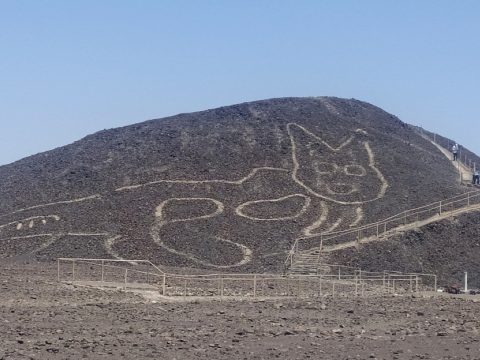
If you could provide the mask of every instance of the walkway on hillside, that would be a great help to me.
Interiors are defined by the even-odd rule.
[[[427,137],[424,136],[424,140],[425,139],[429,141],[439,149],[449,160],[458,172],[461,177],[461,181],[467,181],[471,182],[472,177],[472,173],[471,169],[470,169],[460,161],[458,160],[454,162],[453,160],[452,162],[452,153],[447,149],[446,149]]]
[[[358,244],[365,244],[374,242],[379,241],[383,241],[387,240],[393,236],[397,234],[403,233],[407,231],[419,228],[429,224],[443,220],[453,216],[457,216],[461,214],[478,211],[480,211],[480,204],[474,204],[476,205],[467,206],[457,209],[450,211],[446,211],[441,214],[436,215],[424,220],[414,222],[404,225],[399,226],[378,237],[376,236],[372,236],[360,239],[359,241],[352,241],[344,243],[328,246],[323,246],[322,252],[331,252],[340,250],[352,247],[358,246]]]
[[[292,263],[297,255],[304,254],[304,255],[313,254],[326,253],[376,241],[383,241],[396,234],[418,228],[434,222],[440,221],[449,217],[456,216],[466,213],[476,211],[480,211],[480,190],[474,190],[446,199],[402,212],[378,222],[368,224],[352,229],[320,234],[317,236],[306,239],[298,239],[293,245],[284,264]]]
[[[309,272],[314,271],[322,263],[323,255],[336,251],[359,246],[361,244],[366,244],[378,241],[385,241],[395,235],[455,216],[480,210],[480,191],[471,191],[448,199],[405,211],[379,222],[369,224],[345,231],[321,234],[317,245],[304,250],[299,250],[299,239],[295,242],[284,264],[290,263],[290,271]],[[472,170],[459,161],[453,162],[451,153],[446,149],[426,137],[423,137],[437,147],[449,160],[458,172],[461,180],[471,182]],[[387,224],[394,224],[394,227],[387,228]],[[407,219],[414,219],[410,223]]]
[[[480,211],[480,204],[476,204],[467,206],[438,214],[429,218],[398,226],[379,236],[372,236],[361,238],[356,241],[351,241],[339,244],[323,246],[322,251],[326,253],[356,246],[377,241],[384,241],[397,234],[424,226],[434,222],[440,221],[447,218],[465,213],[476,211]],[[458,172],[462,179],[470,181],[472,174],[471,170],[469,168],[459,161],[452,161],[452,153],[428,138],[424,137],[437,147],[451,162]]]
[[[455,216],[476,211],[480,211],[480,202],[472,203],[468,200],[473,199],[480,200],[480,191],[474,191],[467,194],[468,205],[450,210],[442,210],[442,202],[437,203],[439,212],[432,216],[422,219],[417,218],[418,221],[408,222],[380,232],[377,231],[382,228],[392,220],[397,221],[404,216],[407,212],[399,214],[382,222],[370,224],[366,227],[357,229],[351,232],[339,233],[331,238],[324,239],[323,244],[306,250],[291,252],[287,258],[286,264],[290,263],[288,272],[291,274],[318,274],[328,261],[328,254],[333,252],[351,248],[355,248],[363,244],[385,241],[396,235],[400,234]],[[376,228],[377,234],[361,236],[361,230]],[[358,230],[358,236],[355,240],[341,239],[342,236],[347,236],[355,234]],[[335,240],[337,244],[327,245],[330,240]],[[424,206],[428,211],[432,210],[431,205]],[[457,201],[449,202],[445,203],[452,205]],[[414,211],[413,215],[418,215]]]

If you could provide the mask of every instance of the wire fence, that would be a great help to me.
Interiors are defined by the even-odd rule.
[[[456,142],[452,140],[435,133],[426,130],[420,127],[413,126],[412,128],[421,136],[426,139],[433,142],[438,145],[451,152],[452,147]],[[457,161],[461,163],[471,171],[479,170],[480,164],[480,159],[477,155],[461,145],[459,145],[458,152]],[[453,159],[453,152],[452,154],[452,161]],[[467,178],[462,180],[468,180]]]
[[[385,238],[394,234],[399,230],[405,230],[409,227],[415,227],[419,225],[423,222],[431,221],[442,215],[449,214],[454,215],[456,211],[467,209],[475,205],[480,205],[480,190],[475,190],[440,201],[416,208],[407,210],[378,222],[368,224],[352,229],[327,233],[322,233],[313,237],[297,239],[289,252],[285,261],[285,265],[291,267],[295,261],[295,257],[305,251],[316,252],[320,259],[320,254],[329,247],[333,247],[344,244],[357,244],[380,238]]]
[[[265,298],[295,297],[310,298],[326,296],[365,296],[374,294],[415,292],[432,290],[436,290],[436,276],[428,274],[406,274],[391,272],[368,272],[346,267],[337,273],[325,273],[317,275],[240,274],[234,273],[230,274],[184,275],[163,273],[152,264],[143,260],[127,260],[60,258],[57,262],[57,281],[88,286],[111,288],[122,290],[138,290],[153,291],[165,297],[179,297],[190,298],[195,297],[236,298],[244,298],[248,299]],[[433,276],[431,285],[426,280],[427,276]],[[332,265],[324,265],[332,269]]]

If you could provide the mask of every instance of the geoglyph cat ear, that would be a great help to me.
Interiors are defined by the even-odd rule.
[[[356,134],[352,135],[345,140],[336,147],[332,146],[319,137],[302,126],[298,124],[294,123],[288,123],[287,126],[287,130],[294,148],[301,144],[306,144],[306,139],[313,143],[320,144],[326,147],[332,151],[338,151],[351,143],[354,139]],[[363,130],[358,128],[355,132],[359,130],[364,134],[367,133]]]

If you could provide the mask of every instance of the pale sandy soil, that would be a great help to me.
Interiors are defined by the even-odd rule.
[[[2,262],[0,277],[0,359],[154,359],[391,359],[479,359],[480,297],[464,297],[438,296],[431,298],[410,295],[357,298],[335,298],[327,297],[315,300],[286,300],[246,302],[211,301],[193,302],[152,302],[137,295],[115,291],[104,291],[60,284],[55,281],[56,272],[55,263],[22,265]]]

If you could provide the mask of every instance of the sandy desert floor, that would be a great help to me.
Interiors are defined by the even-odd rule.
[[[133,293],[100,290],[57,283],[55,263],[37,263],[23,264],[2,262],[0,266],[0,359],[210,359],[462,359],[480,359],[480,296],[455,297],[450,295],[426,296],[417,295],[331,298],[264,301],[159,301],[153,302]]]

